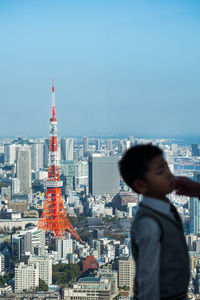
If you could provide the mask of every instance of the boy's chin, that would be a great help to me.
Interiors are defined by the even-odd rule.
[[[174,185],[173,187],[170,187],[167,193],[168,194],[172,193],[175,189]]]

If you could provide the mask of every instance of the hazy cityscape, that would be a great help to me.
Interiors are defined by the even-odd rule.
[[[103,0],[99,1],[83,0],[70,1],[66,0],[48,1],[0,0],[0,129],[0,300],[133,300],[134,294],[135,262],[132,256],[130,230],[141,198],[126,185],[119,174],[118,163],[124,152],[136,144],[152,143],[162,148],[172,174],[184,176],[200,182],[200,125],[199,121],[200,101],[200,62],[199,58],[200,6],[198,1],[177,0],[169,1]],[[182,219],[190,258],[190,277],[188,300],[200,300],[200,200],[194,197],[178,196],[174,190],[169,196],[170,201],[175,205]]]
[[[133,193],[120,178],[118,170],[118,161],[122,154],[132,145],[150,142],[162,148],[171,170],[176,175],[185,175],[200,182],[200,144],[184,145],[179,145],[175,139],[143,139],[133,137],[107,139],[84,136],[78,138],[66,137],[58,138],[58,153],[62,184],[62,198],[65,210],[70,222],[80,237],[81,242],[76,239],[67,230],[63,239],[57,239],[53,233],[38,229],[37,225],[44,206],[49,160],[49,138],[39,138],[35,139],[22,137],[1,139],[0,152],[0,185],[1,189],[0,214],[0,299],[25,299],[23,295],[30,299],[102,299],[132,299],[135,270],[135,264],[131,254],[130,235],[130,229],[139,199],[137,194]],[[181,197],[171,193],[170,200],[174,203],[182,217],[190,256],[190,263],[191,279],[189,287],[189,299],[197,299],[200,295],[200,237],[200,204],[198,198]]]

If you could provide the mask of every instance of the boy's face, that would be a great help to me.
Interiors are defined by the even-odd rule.
[[[170,193],[174,190],[174,186],[173,179],[174,177],[169,168],[167,163],[162,156],[162,155],[154,157],[150,163],[149,162],[147,173],[146,171],[144,185],[145,190],[143,194],[148,196],[153,197],[160,199],[164,199],[166,195]]]

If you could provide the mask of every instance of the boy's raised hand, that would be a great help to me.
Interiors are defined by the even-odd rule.
[[[178,177],[174,177],[174,183],[177,196],[178,195],[184,195],[194,197],[200,197],[200,183],[199,183],[188,178],[187,177],[177,176]]]

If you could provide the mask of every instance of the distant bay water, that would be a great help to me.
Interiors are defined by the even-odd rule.
[[[200,133],[197,137],[197,135],[191,136],[193,135],[177,136],[135,136],[133,135],[134,138],[139,139],[153,139],[151,140],[160,139],[165,139],[166,141],[166,143],[173,144],[173,143],[177,144],[181,146],[195,144],[200,144]],[[109,136],[110,139],[117,139],[115,138],[124,139],[129,137],[127,136],[117,136],[119,137],[113,136]],[[101,137],[104,138],[109,138],[107,137]]]
[[[162,138],[170,139],[170,143],[175,143],[181,146],[188,145],[196,144],[200,144],[200,135],[198,136],[184,136],[168,137],[164,137]]]

